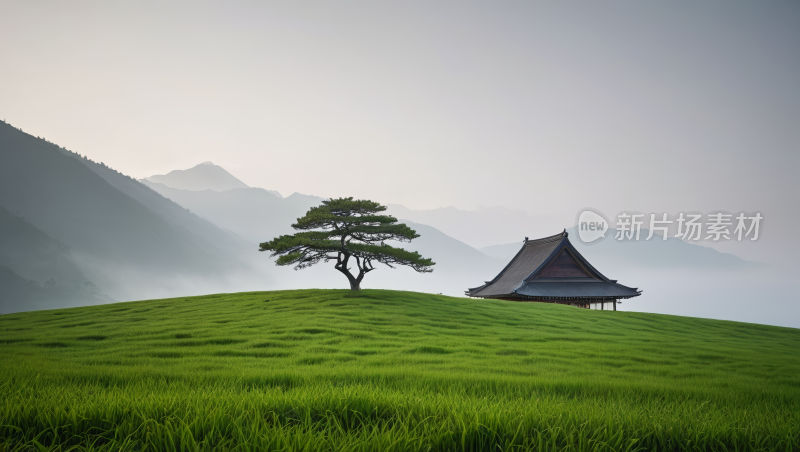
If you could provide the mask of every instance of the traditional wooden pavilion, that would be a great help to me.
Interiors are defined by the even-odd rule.
[[[525,240],[520,250],[503,270],[492,280],[479,287],[472,288],[465,292],[469,297],[566,304],[589,309],[616,309],[617,300],[639,296],[642,291],[637,289],[618,284],[616,280],[610,280],[594,268],[575,248],[568,239],[568,233],[565,231],[556,235],[535,240]]]

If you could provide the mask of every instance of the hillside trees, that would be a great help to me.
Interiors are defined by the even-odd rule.
[[[375,269],[374,264],[380,263],[392,268],[397,265],[408,266],[421,273],[431,272],[434,264],[430,258],[424,258],[418,253],[387,245],[385,241],[409,242],[420,235],[404,224],[397,224],[397,219],[391,216],[378,214],[387,208],[370,200],[355,200],[351,197],[323,201],[322,205],[312,208],[291,227],[301,232],[290,235],[284,235],[260,244],[259,251],[272,251],[271,256],[279,256],[275,265],[283,266],[294,265],[295,270],[303,269],[321,262],[335,261],[334,268],[346,276],[352,290],[360,290],[360,284],[367,273]],[[354,275],[350,266],[354,262],[357,271]]]

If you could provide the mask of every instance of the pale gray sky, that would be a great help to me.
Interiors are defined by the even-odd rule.
[[[612,215],[623,209],[649,212],[698,210],[761,211],[766,216],[763,244],[739,254],[762,261],[798,247],[797,178],[800,156],[800,2],[557,2],[532,4],[528,2],[54,2],[2,1],[0,5],[0,114],[9,123],[139,178],[211,160],[252,186],[324,196],[357,196],[414,208],[504,206],[573,221],[577,210],[588,205]]]

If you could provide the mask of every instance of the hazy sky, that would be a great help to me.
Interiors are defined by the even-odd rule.
[[[623,209],[649,212],[698,210],[761,211],[766,216],[763,249],[778,254],[784,243],[797,251],[800,145],[800,2],[550,2],[308,2],[2,2],[0,13],[0,119],[136,177],[161,174],[211,160],[251,185],[291,193],[363,197],[413,208],[503,206],[573,220],[577,210],[588,205],[612,215]]]

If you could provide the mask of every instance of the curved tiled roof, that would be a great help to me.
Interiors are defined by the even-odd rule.
[[[581,282],[551,282],[535,282],[527,283],[513,292],[524,297],[547,298],[569,298],[574,299],[587,298],[603,298],[607,299],[614,298],[631,298],[639,295],[635,288],[630,288],[617,283],[601,281]]]
[[[607,278],[594,268],[572,245],[568,238],[568,233],[565,231],[556,235],[535,240],[526,240],[519,251],[508,264],[495,278],[481,286],[469,289],[466,294],[471,297],[495,298],[500,297],[530,297],[555,299],[562,298],[631,298],[639,295],[641,291],[619,284]],[[576,278],[546,278],[538,276],[564,249],[589,276]]]

